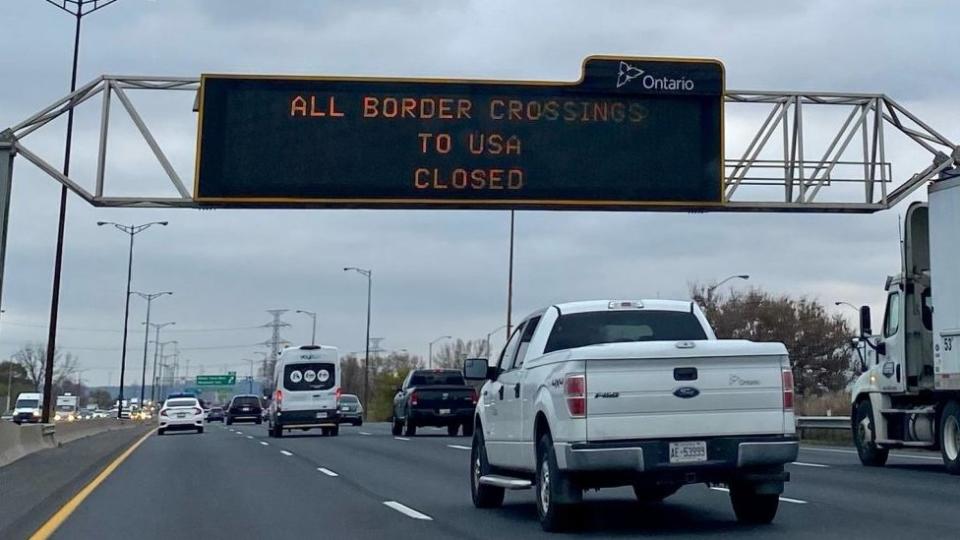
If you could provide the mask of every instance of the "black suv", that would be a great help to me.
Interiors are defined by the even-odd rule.
[[[255,395],[238,395],[233,397],[226,408],[225,419],[225,424],[230,425],[236,421],[253,421],[257,424],[262,424],[262,405],[259,396]]]

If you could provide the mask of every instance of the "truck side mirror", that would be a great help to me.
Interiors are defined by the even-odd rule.
[[[860,336],[863,337],[869,336],[873,334],[872,327],[872,323],[870,307],[866,305],[860,307]]]
[[[487,379],[488,371],[488,360],[484,358],[469,358],[464,361],[463,375],[466,380],[483,380]]]

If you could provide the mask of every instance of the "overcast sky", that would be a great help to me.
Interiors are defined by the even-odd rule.
[[[576,80],[584,57],[594,53],[716,57],[725,62],[728,88],[758,90],[820,90],[887,93],[954,141],[960,139],[956,90],[960,86],[953,2],[717,1],[373,1],[121,0],[84,19],[80,58],[80,83],[102,74],[198,76],[201,72],[414,76]],[[385,338],[383,347],[425,354],[428,342],[441,334],[477,339],[505,322],[509,213],[501,211],[223,210],[97,210],[73,195],[69,201],[58,346],[79,355],[87,383],[118,383],[127,245],[121,232],[95,226],[98,219],[134,223],[169,219],[169,227],[150,229],[137,237],[133,289],[176,293],[154,302],[153,321],[177,321],[160,339],[177,339],[192,373],[240,370],[269,337],[267,308],[318,310],[318,340],[347,352],[363,349],[366,283],[360,275],[343,273],[343,266],[373,268],[373,335]],[[558,301],[594,298],[687,297],[687,282],[717,280],[734,273],[750,273],[749,284],[773,291],[815,297],[832,307],[836,299],[882,307],[884,277],[898,269],[897,217],[905,206],[875,215],[518,212],[517,217],[514,317]],[[7,357],[26,342],[45,342],[60,186],[23,159],[16,160],[0,325],[0,357]],[[0,21],[5,47],[0,59],[0,128],[15,124],[67,92],[74,20],[43,0],[4,0]],[[174,195],[160,168],[118,107],[113,110],[106,191],[115,195]],[[134,96],[134,101],[183,178],[192,185],[195,132],[192,94]],[[99,98],[78,113],[72,174],[85,186],[93,185]],[[887,157],[900,180],[929,165],[929,156],[890,134]],[[62,164],[64,123],[58,121],[25,139],[25,144],[58,167]],[[742,150],[756,125],[756,112],[728,109],[727,158]],[[127,381],[139,380],[145,302],[133,297]],[[296,344],[310,340],[310,319],[290,311],[282,336]]]

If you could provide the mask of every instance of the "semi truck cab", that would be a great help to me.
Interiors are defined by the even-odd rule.
[[[868,466],[883,466],[891,448],[912,447],[940,451],[950,473],[960,474],[960,353],[960,273],[960,241],[955,234],[960,226],[960,175],[938,181],[929,186],[929,203],[914,203],[908,208],[904,222],[901,272],[886,279],[886,303],[879,336],[871,341],[871,315],[868,305],[860,309],[861,336],[876,353],[871,363],[861,358],[862,373],[855,382],[852,393],[851,426],[861,463]]]

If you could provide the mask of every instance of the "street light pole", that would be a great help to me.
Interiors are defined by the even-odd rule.
[[[739,279],[748,280],[750,276],[745,274],[740,274],[738,275],[732,275],[727,277],[714,285],[707,288],[707,299],[708,305],[712,300],[712,296],[714,291],[722,285],[727,282],[734,279]]]
[[[307,315],[311,317],[313,326],[312,331],[311,345],[316,345],[316,335],[317,313],[309,311],[301,310],[296,310],[296,313],[303,314]]]
[[[155,363],[158,349],[159,351],[160,367],[161,367],[159,375],[157,377],[157,385],[159,388],[157,392],[157,400],[163,400],[163,387],[164,365],[163,363],[167,357],[164,353],[166,345],[176,343],[176,341],[172,340],[164,342],[159,342],[158,340],[153,342],[155,346]],[[173,323],[164,323],[161,327],[170,324],[175,324]],[[159,337],[159,327],[157,330],[157,337]]]
[[[157,365],[159,349],[159,334],[161,329],[167,326],[176,324],[175,322],[155,323],[149,323],[149,318],[146,327],[145,332],[148,333],[151,326],[156,330],[154,344],[155,344],[154,353],[154,357],[152,371],[152,377],[151,400],[155,402],[158,396],[156,395],[159,382],[157,375]]]
[[[128,273],[127,279],[122,345],[121,358],[121,364],[119,394],[118,418],[120,420],[123,408],[124,384],[127,340],[128,336],[129,309],[131,290],[133,249],[134,243],[134,236],[154,225],[160,225],[165,226],[169,223],[165,221],[154,222],[138,225],[124,225],[112,222],[98,221],[97,226],[112,225],[119,230],[129,235]]]
[[[48,423],[53,405],[52,388],[60,289],[62,267],[67,198],[67,186],[62,184],[61,188],[58,221],[58,227],[51,297],[51,307],[46,350],[41,423]],[[76,89],[81,26],[81,21],[83,17],[117,1],[115,0],[76,0],[56,2],[47,0],[51,4],[75,18],[75,28],[71,74],[70,93],[72,94]],[[68,109],[64,161],[62,171],[64,177],[69,177],[74,117],[74,107]]]
[[[355,267],[345,267],[343,271],[354,271],[366,277],[368,281],[367,300],[366,334],[365,345],[364,376],[363,392],[364,414],[365,416],[367,413],[369,378],[370,335],[371,317],[372,278],[372,270]]]
[[[836,301],[834,306],[844,306],[848,307],[853,310],[858,314],[859,314],[860,310],[855,306],[852,304],[848,302],[840,301]]]
[[[452,339],[452,336],[447,335],[441,336],[434,340],[429,343],[428,350],[428,369],[432,369],[432,348],[434,344],[444,339]]]
[[[169,291],[154,293],[133,292],[133,293],[147,300],[147,307],[144,334],[143,359],[140,394],[140,405],[143,406],[145,390],[145,378],[147,362],[148,345],[149,337],[151,306],[153,299],[166,295],[172,295],[173,293]],[[154,399],[151,394],[151,401]]]
[[[488,358],[491,356],[491,336],[498,331],[507,327],[507,325],[501,325],[487,333],[486,338],[486,350]]]

